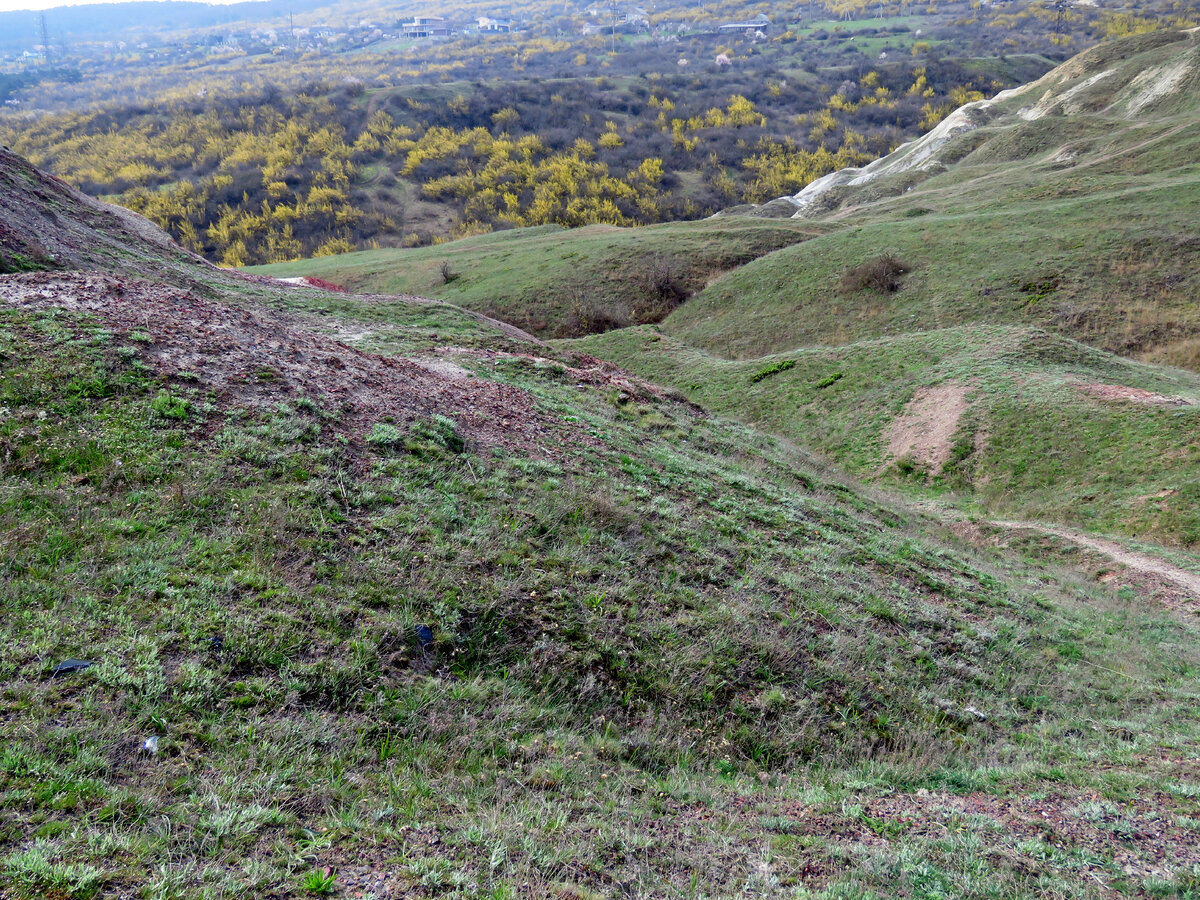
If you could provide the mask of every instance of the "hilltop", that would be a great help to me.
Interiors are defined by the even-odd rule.
[[[610,365],[436,300],[325,291],[223,272],[170,247],[137,222],[59,188],[8,154],[0,156],[0,208],[22,211],[4,246],[44,270],[0,275],[0,670],[6,741],[0,761],[0,871],[13,895],[204,897],[315,894],[472,897],[638,895],[872,896],[896,892],[1015,897],[1050,890],[1094,897],[1111,889],[1148,897],[1189,890],[1195,865],[1195,639],[1188,606],[1160,606],[1161,586],[1121,575],[1106,585],[1083,580],[1044,558],[970,541],[906,504],[863,488],[793,444],[722,419]]]

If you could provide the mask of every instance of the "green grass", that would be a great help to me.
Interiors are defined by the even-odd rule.
[[[445,421],[417,427],[415,443],[342,435],[337,410],[305,399],[259,412],[226,405],[195,381],[164,382],[145,361],[154,337],[114,335],[81,316],[12,312],[0,316],[1,523],[6,537],[0,567],[0,706],[9,729],[0,761],[0,864],[15,895],[219,897],[301,890],[351,889],[364,864],[417,895],[510,896],[520,889],[603,893],[613,878],[653,893],[792,895],[803,886],[843,897],[852,884],[885,896],[893,884],[970,877],[968,896],[1021,896],[1028,853],[1000,835],[1014,862],[983,863],[876,808],[881,798],[920,791],[1155,790],[1181,776],[1129,767],[1131,753],[1190,753],[1195,689],[1189,630],[1157,611],[1075,583],[1054,570],[968,549],[909,511],[863,494],[789,445],[666,400],[577,385],[569,357],[543,364],[509,356],[467,366],[522,389],[586,440],[559,460],[527,458],[449,441]],[[1086,878],[1069,863],[1046,860],[1044,877],[1086,895]],[[69,655],[97,662],[84,673],[47,680],[50,666]],[[1194,795],[1180,794],[1168,811],[1184,820],[1200,816]],[[412,635],[420,622],[434,627],[433,647],[422,651]],[[137,751],[148,734],[161,735],[157,755]],[[988,710],[986,727],[961,711],[968,705]],[[1096,852],[1101,866],[1115,866],[1116,845]],[[805,824],[779,830],[781,814]],[[761,383],[792,378],[799,365]]]
[[[553,226],[499,232],[423,248],[377,250],[254,268],[256,273],[278,276],[313,275],[361,292],[408,294],[440,298],[500,318],[540,336],[587,333],[592,319],[620,325],[661,319],[670,309],[661,307],[652,282],[656,267],[662,268],[689,291],[700,290],[710,277],[769,252],[805,239],[812,232],[797,223],[759,220],[727,220],[719,224],[711,221],[673,223],[628,229],[592,226],[569,231]],[[456,277],[447,283],[442,271],[445,263]]]
[[[595,336],[568,346],[611,360],[647,378],[680,389],[696,402],[823,452],[860,477],[884,476],[895,486],[917,488],[927,484],[927,471],[890,467],[889,431],[912,397],[923,387],[948,383],[968,386],[970,406],[956,429],[958,453],[928,487],[971,511],[986,515],[1061,522],[1098,531],[1138,535],[1174,545],[1200,546],[1200,520],[1196,516],[1200,466],[1192,437],[1200,421],[1200,378],[1192,373],[1135,363],[1045,332],[1015,327],[975,326],[906,335],[832,348],[813,348],[755,360],[731,361],[708,355],[650,327]],[[1097,398],[1082,387],[1089,384],[1122,385],[1188,401],[1192,405],[1148,404]]]
[[[43,257],[37,258],[17,252],[8,252],[0,247],[0,275],[48,270],[56,267],[53,259]]]
[[[445,260],[460,277],[433,289],[455,305],[276,288],[188,268],[186,284],[237,307],[268,304],[310,327],[385,356],[451,359],[466,370],[452,408],[357,421],[351,403],[312,390],[248,407],[193,372],[162,373],[154,317],[123,334],[82,313],[0,309],[0,892],[17,898],[318,896],[513,897],[1191,897],[1198,888],[1200,661],[1194,617],[1168,612],[1137,582],[1109,588],[1060,565],[1071,556],[1037,542],[967,545],[937,519],[849,479],[825,460],[971,511],[1053,519],[1175,543],[1170,560],[1195,567],[1197,407],[1104,402],[1079,390],[1094,381],[1200,399],[1197,376],[1119,357],[1034,324],[1104,343],[1120,332],[1107,318],[1135,307],[1099,301],[1165,272],[1156,308],[1186,331],[1193,272],[1168,268],[1190,247],[1171,232],[1195,198],[1194,165],[1162,139],[1129,158],[1092,156],[1112,209],[1007,170],[988,181],[986,160],[855,216],[809,224],[728,219],[650,228],[516,231],[413,251],[378,251],[288,268],[361,288],[428,293]],[[547,334],[570,332],[568,316],[636,308],[638,266],[669,256],[688,285],[742,264],[664,322],[555,346],[534,345],[467,310],[491,310]],[[918,390],[950,383],[970,388],[950,469],[940,476],[887,465],[885,432]],[[467,417],[484,382],[499,382],[553,425],[534,447],[472,439]],[[896,295],[834,295],[840,272],[889,248],[915,268]],[[606,356],[705,403],[713,414],[580,357],[578,348]],[[1066,301],[1097,305],[1099,319],[1044,320],[1044,308]],[[988,192],[1009,198],[1027,237],[988,207]],[[1000,156],[1031,158],[1024,138],[991,148]],[[66,657],[93,661],[86,671],[50,677]]]
[[[1038,188],[1041,197],[1028,196],[962,213],[942,212],[935,178],[924,193],[905,201],[906,209],[928,208],[927,215],[884,219],[837,231],[768,255],[730,273],[669,316],[664,329],[690,344],[730,357],[752,357],[813,344],[847,344],[876,337],[976,323],[1032,324],[1050,328],[1114,351],[1169,351],[1200,333],[1200,317],[1193,299],[1198,290],[1196,250],[1188,241],[1186,225],[1200,208],[1199,173],[1166,178],[1158,174],[1148,186],[1131,185],[1113,193],[1058,199],[1053,182]],[[841,273],[884,252],[891,252],[912,268],[898,293],[882,296],[868,290],[844,294],[837,285]],[[1053,284],[1047,291],[1031,290],[1031,285]]]

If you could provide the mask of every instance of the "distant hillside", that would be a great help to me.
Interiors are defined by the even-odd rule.
[[[927,135],[867,167],[829,176],[759,212],[774,215],[783,210],[831,233],[743,267],[699,295],[665,324],[667,331],[690,343],[727,355],[750,357],[808,344],[844,344],[865,338],[979,322],[1036,324],[1125,355],[1200,369],[1200,246],[1195,227],[1200,208],[1200,34],[1158,32],[1099,46],[1082,54],[1032,84],[958,110]],[[911,270],[894,294],[839,288],[842,273],[890,252]]]
[[[281,277],[315,276],[360,291],[409,293],[441,298],[483,311],[545,337],[573,336],[661,320],[715,277],[766,254],[812,237],[814,230],[799,223],[744,219],[724,222],[674,222],[628,230],[599,224],[568,231],[558,226],[503,231],[413,250],[378,250],[251,268],[257,274]]]
[[[172,33],[232,23],[252,23],[267,20],[286,21],[289,14],[329,5],[327,0],[250,0],[246,2],[218,4],[180,0],[132,0],[128,2],[63,6],[47,9],[44,13],[51,44],[61,52],[64,39],[68,44],[80,41],[132,41],[152,35],[161,38]],[[41,43],[41,12],[26,11],[0,12],[0,52],[19,53]]]

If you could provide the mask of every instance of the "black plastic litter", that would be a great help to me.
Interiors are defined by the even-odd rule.
[[[221,653],[223,648],[223,637],[219,635],[213,635],[210,639],[210,649],[212,653],[217,654]]]
[[[434,637],[432,629],[427,625],[418,625],[416,631],[417,637],[422,649],[427,649],[432,645]]]
[[[82,671],[92,666],[92,662],[75,659],[67,659],[56,665],[51,672],[51,677],[56,677],[77,672]]]

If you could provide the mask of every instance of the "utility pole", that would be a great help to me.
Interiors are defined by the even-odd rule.
[[[611,51],[615,56],[615,33],[617,22],[617,5],[616,0],[610,0],[611,24]]]
[[[47,21],[44,11],[39,17],[43,56],[43,60],[46,67],[49,67],[51,59]]]
[[[1054,7],[1056,10],[1056,17],[1055,36],[1061,38],[1064,17],[1064,13],[1069,4],[1066,0],[1055,0]]]

